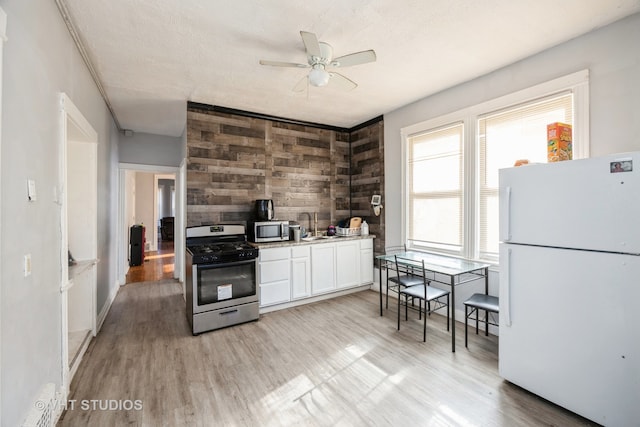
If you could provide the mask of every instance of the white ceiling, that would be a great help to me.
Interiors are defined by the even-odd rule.
[[[186,100],[342,127],[351,127],[429,95],[487,73],[624,17],[640,11],[640,0],[326,0],[314,1],[278,0],[60,0],[66,7],[122,129],[180,137],[186,123]],[[300,30],[312,32],[333,46],[335,57],[367,49],[375,49],[377,62],[340,69],[341,73],[358,83],[357,89],[345,92],[329,86],[296,93],[291,89],[309,70],[260,66],[259,59],[307,63]]]

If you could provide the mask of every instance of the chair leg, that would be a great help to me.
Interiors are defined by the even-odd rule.
[[[468,313],[468,307],[469,306],[465,305],[465,348],[469,347],[468,346],[468,322],[467,322],[469,314]]]
[[[401,296],[399,292],[398,293],[398,297],[397,314],[397,329],[399,332],[400,328],[400,312],[401,306],[400,308],[401,300]]]
[[[389,283],[387,279],[386,288],[386,309],[388,309],[389,295]]]
[[[389,276],[389,271],[387,268],[386,273],[387,273],[386,288],[386,309],[388,309],[389,291],[389,281],[388,274]]]
[[[446,295],[447,303],[447,331],[451,330],[450,329],[450,324],[449,326],[450,320],[449,321],[450,313],[450,299],[449,294]]]
[[[485,310],[485,336],[488,336],[489,312]]]
[[[475,316],[476,326],[476,335],[478,335],[479,329],[479,309],[477,308],[473,309],[475,310],[476,318]]]
[[[405,295],[405,321],[408,321],[408,297],[409,296]]]
[[[424,321],[423,328],[423,342],[426,342],[426,337],[427,321],[427,317],[428,317],[426,313],[425,312],[423,323]],[[425,303],[425,308],[426,306],[426,301]]]

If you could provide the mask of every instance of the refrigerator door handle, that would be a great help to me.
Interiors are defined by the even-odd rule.
[[[510,292],[511,280],[510,269],[512,249],[508,249],[507,252],[506,262],[500,267],[505,269],[504,277],[506,278],[506,283],[501,283],[500,286],[504,286],[504,291],[502,296],[504,299],[504,305],[500,303],[501,315],[504,313],[505,326],[510,327],[512,323],[510,310],[511,304]]]

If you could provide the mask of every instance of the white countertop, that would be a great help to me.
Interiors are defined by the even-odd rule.
[[[296,242],[292,240],[287,241],[273,242],[258,243],[248,242],[251,246],[261,249],[291,246],[306,245],[326,243],[345,241],[350,240],[372,239],[377,236],[369,234],[365,236],[338,236],[324,237],[312,238],[313,240],[306,238],[300,240],[300,242]]]

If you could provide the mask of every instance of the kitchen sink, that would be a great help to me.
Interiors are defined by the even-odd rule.
[[[310,241],[311,241],[334,239],[340,236],[311,236],[309,237],[305,237],[301,239],[301,240],[309,242]]]

